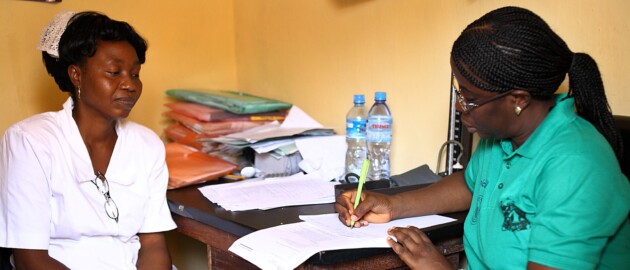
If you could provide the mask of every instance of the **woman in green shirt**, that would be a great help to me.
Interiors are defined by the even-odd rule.
[[[490,12],[469,25],[454,43],[450,59],[462,122],[471,133],[477,133],[481,139],[465,171],[452,174],[426,188],[390,196],[366,192],[361,197],[362,203],[353,211],[354,190],[341,194],[335,206],[341,221],[348,224],[355,219],[355,227],[412,216],[469,210],[464,226],[464,245],[470,269],[621,269],[630,265],[630,226],[628,219],[630,204],[630,184],[621,171],[617,158],[621,158],[622,142],[614,124],[604,91],[602,80],[595,61],[588,54],[572,52],[565,43],[540,17],[528,10],[515,7],[505,7]],[[412,268],[433,269],[449,269],[450,265],[419,228],[391,228],[389,243],[402,260]],[[568,74],[570,93],[555,95],[556,90]]]

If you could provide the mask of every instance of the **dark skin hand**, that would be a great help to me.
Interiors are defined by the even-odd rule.
[[[172,265],[170,256],[165,239],[164,233],[159,232],[157,233],[142,233],[138,234],[140,239],[141,247],[139,251],[137,265],[137,269],[141,270],[145,269],[150,270],[159,270],[161,269],[168,270],[172,269]]]
[[[348,226],[350,225],[350,220],[356,220],[354,225],[357,229],[370,223],[382,223],[401,218],[431,214],[461,211],[469,208],[472,195],[465,184],[463,174],[459,172],[444,178],[431,186],[394,195],[387,195],[371,192],[363,192],[361,196],[361,202],[357,208],[353,209],[354,200],[356,192],[355,190],[344,192],[337,197],[335,208],[339,215],[340,221]],[[388,243],[404,262],[413,269],[418,269],[421,265],[423,269],[448,269],[452,268],[441,252],[437,250],[430,240],[418,228],[392,228],[388,233],[399,242],[388,238]]]
[[[20,249],[13,249],[13,257],[15,264],[16,269],[25,269],[30,270],[43,269],[60,270],[69,268],[53,258],[48,255],[48,250],[42,250]]]
[[[465,183],[462,172],[458,172],[444,178],[434,184],[427,187],[393,195],[387,195],[366,191],[361,194],[361,202],[356,209],[353,209],[356,190],[347,191],[339,195],[336,199],[335,209],[339,214],[339,218],[341,222],[349,226],[351,219],[357,221],[353,226],[358,227],[365,226],[371,222],[380,223],[384,223],[395,219],[440,213],[446,213],[467,210],[470,206],[472,195]]]
[[[410,226],[405,228],[399,227],[393,227],[388,232],[389,236],[387,241],[394,251],[401,259],[408,266],[412,269],[432,269],[436,270],[440,269],[453,269],[453,266],[447,261],[442,252],[437,249],[429,238],[417,227]]]
[[[341,194],[336,198],[335,209],[339,214],[340,221],[350,227],[350,219],[355,220],[354,228],[358,228],[369,225],[369,223],[384,223],[395,219],[432,214],[447,213],[467,210],[470,206],[472,194],[466,185],[462,172],[456,172],[427,187],[393,195],[387,195],[366,191],[362,192],[361,201],[357,209],[353,209],[356,190],[347,191]],[[387,242],[406,264],[413,269],[453,269],[442,254],[422,231],[415,227],[403,228],[397,227],[392,229],[387,233],[399,242],[389,238]],[[527,269],[536,270],[553,269],[529,261]]]

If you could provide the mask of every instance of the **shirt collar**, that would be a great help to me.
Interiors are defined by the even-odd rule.
[[[515,155],[519,155],[530,159],[545,147],[545,143],[551,139],[558,130],[562,129],[564,124],[568,121],[572,121],[578,117],[574,109],[574,97],[568,97],[567,94],[556,94],[554,97],[556,104],[550,111],[543,121],[523,144],[515,152],[513,149],[511,140],[503,140],[500,142],[503,150],[506,155],[505,159],[510,159]]]
[[[94,174],[92,165],[87,148],[82,138],[77,125],[72,115],[74,106],[74,102],[70,96],[63,105],[63,109],[60,111],[59,124],[65,137],[68,142],[70,153],[65,153],[69,155],[68,160],[71,160],[74,171],[74,178],[79,182],[85,182],[93,180],[97,177]],[[124,121],[118,121],[116,124],[116,131],[118,135],[118,138],[106,176],[109,182],[128,182],[127,180],[118,180],[126,178],[115,175],[116,171],[111,169],[114,164],[113,160],[118,150],[117,150],[124,139],[126,131]]]

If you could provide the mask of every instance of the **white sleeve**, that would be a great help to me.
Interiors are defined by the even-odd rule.
[[[51,193],[48,178],[49,172],[46,172],[46,164],[50,164],[50,156],[44,146],[36,141],[17,126],[14,126],[7,130],[0,143],[0,246],[6,247],[32,249],[48,249],[50,236],[51,216]]]
[[[158,232],[171,230],[176,228],[176,225],[172,219],[166,198],[166,194],[169,176],[168,170],[165,159],[165,149],[163,144],[160,140],[158,147],[158,154],[148,180],[149,181],[150,193],[147,204],[146,215],[140,231],[142,233]]]

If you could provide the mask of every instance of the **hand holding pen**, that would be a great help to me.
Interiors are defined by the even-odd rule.
[[[370,222],[375,223],[382,223],[390,221],[392,218],[392,207],[391,198],[387,195],[366,191],[361,192],[357,189],[344,192],[336,198],[335,209],[339,214],[340,221],[347,226],[360,228],[360,227],[368,225]],[[355,204],[357,205],[355,209]]]

